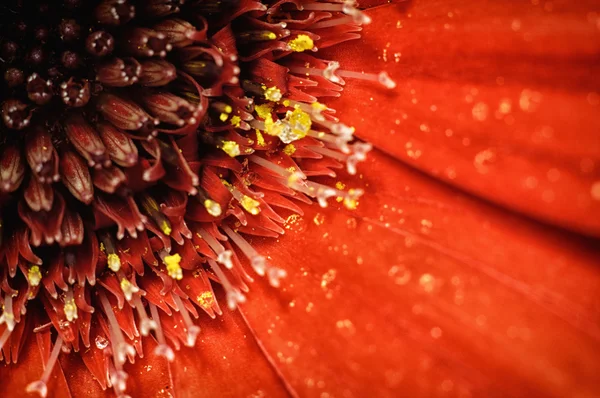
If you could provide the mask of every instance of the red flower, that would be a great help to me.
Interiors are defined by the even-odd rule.
[[[381,91],[372,84],[348,79],[342,97],[326,103],[376,147],[355,178],[338,177],[336,187],[361,188],[367,193],[353,211],[331,201],[328,208],[299,204],[302,215],[290,215],[285,222],[283,237],[251,239],[252,246],[288,274],[278,290],[261,278],[252,283],[249,300],[236,312],[225,311],[215,320],[199,323],[202,328],[195,349],[183,348],[172,363],[152,354],[156,342],[147,338],[144,359],[128,365],[128,393],[134,396],[439,396],[593,396],[598,393],[599,305],[596,292],[600,286],[598,237],[600,233],[599,143],[595,136],[600,121],[593,111],[600,105],[595,80],[600,32],[594,3],[493,4],[465,1],[414,1],[373,8],[366,13],[376,22],[363,28],[363,39],[331,48],[323,57],[337,60],[345,70],[387,70],[397,83],[395,91]],[[60,396],[101,395],[101,389],[81,361],[93,368],[97,349],[61,357],[48,382],[49,391]],[[14,395],[43,372],[42,364],[54,345],[49,333],[37,333],[37,343],[24,345],[17,365],[0,369],[1,393]],[[95,199],[95,209],[115,220],[128,245],[136,224],[113,212],[115,198],[107,195]],[[82,158],[61,153],[60,167],[73,170],[66,186],[69,190],[81,181]],[[181,220],[181,199],[176,195],[164,195],[171,227]],[[102,98],[104,102],[145,119],[129,100]],[[159,225],[166,215],[154,210],[153,197],[143,197],[147,216]],[[113,137],[117,160],[127,163],[127,146]],[[144,251],[133,246],[130,265],[141,264]],[[20,184],[21,172],[2,177],[11,187]],[[85,160],[95,162],[93,141],[80,143],[91,156]],[[140,287],[152,296],[155,284],[143,278]],[[114,125],[127,121],[121,114],[105,117]],[[50,239],[47,224],[42,225],[39,239]],[[8,166],[17,171],[20,163],[11,154]],[[160,159],[160,146],[144,150]],[[169,182],[183,188],[191,185],[174,178]],[[215,292],[221,302],[229,298],[220,289]],[[83,269],[77,279],[95,278]],[[150,167],[153,173],[175,173]],[[210,236],[200,232],[210,246]],[[386,83],[385,75],[373,75]]]

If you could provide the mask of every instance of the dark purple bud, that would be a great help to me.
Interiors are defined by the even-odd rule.
[[[143,3],[142,7],[142,11],[144,15],[149,17],[156,18],[164,17],[180,11],[180,6],[184,4],[186,0],[148,0]]]
[[[110,61],[98,67],[96,79],[100,82],[106,85],[116,87],[122,87],[129,86],[137,82],[142,72],[142,65],[133,58],[123,58],[125,59],[115,58]]]
[[[171,93],[167,92],[147,92],[140,96],[140,100],[148,111],[162,122],[176,125],[181,127],[188,123],[192,124],[196,122],[196,117],[198,112],[197,108],[186,100]]]
[[[82,243],[84,238],[84,226],[81,218],[77,212],[71,211],[68,209],[66,209],[64,215],[61,226],[62,239],[58,242],[61,246],[78,245]]]
[[[117,190],[127,179],[124,173],[120,168],[115,166],[108,167],[110,168],[97,169],[93,171],[93,182],[96,187],[101,190],[108,193],[115,193]]]
[[[73,19],[63,19],[59,25],[58,30],[59,28],[59,33],[62,40],[66,42],[71,42],[79,39],[81,32],[81,26]]]
[[[33,102],[39,105],[47,104],[51,99],[53,95],[52,84],[50,80],[47,81],[40,77],[37,73],[34,73],[28,77],[26,89],[28,94],[28,98]]]
[[[96,8],[94,13],[98,23],[109,25],[120,25],[124,24],[130,20],[135,16],[135,7],[127,0],[102,0]]]
[[[86,159],[90,167],[109,167],[110,161],[105,146],[94,128],[78,113],[68,117],[65,123],[65,132],[70,141],[71,145]]]
[[[190,36],[195,32],[194,26],[190,23],[184,20],[177,18],[172,18],[160,22],[153,27],[154,30],[165,35],[168,42],[175,48],[185,47],[193,43]]]
[[[0,52],[1,57],[4,59],[8,62],[12,62],[16,56],[19,49],[19,48],[18,44],[12,41],[7,41],[2,44],[2,46]]]
[[[49,31],[47,27],[43,26],[39,26],[34,29],[34,38],[39,42],[45,43],[48,38],[49,35]]]
[[[151,59],[142,62],[142,71],[139,80],[142,85],[149,87],[154,87],[163,86],[174,80],[177,76],[176,67],[168,61],[160,59]]]
[[[46,59],[46,55],[44,50],[43,49],[43,48],[38,46],[33,48],[27,53],[25,57],[25,61],[29,64],[36,66],[38,66],[44,63]]]
[[[172,49],[172,45],[168,41],[166,37],[163,33],[157,32],[151,29],[138,27],[128,30],[124,35],[123,40],[118,41],[121,45],[122,50],[136,57],[152,57],[156,56],[161,57],[165,57],[167,53]]]
[[[90,91],[90,86],[88,80],[75,80],[72,76],[67,82],[63,82],[60,87],[60,94],[62,99],[65,104],[71,107],[81,107],[85,105],[89,102],[91,94]]]
[[[10,145],[5,147],[0,156],[0,191],[5,192],[13,192],[19,187],[24,177],[26,170],[22,155],[17,147],[12,145]]]
[[[18,100],[14,99],[9,99],[3,103],[2,108],[2,118],[4,123],[7,127],[11,129],[20,130],[28,126],[30,122],[31,118],[31,112],[26,104]]]
[[[25,76],[22,70],[15,68],[8,68],[4,74],[4,78],[7,84],[10,88],[13,88],[18,86],[24,83],[25,79]]]
[[[25,151],[27,161],[33,173],[40,182],[49,183],[54,182],[59,180],[58,167],[58,157],[55,149],[53,146],[50,133],[43,127],[36,126],[26,132]]]
[[[23,193],[23,196],[28,205],[33,211],[37,212],[42,210],[46,211],[50,211],[52,208],[54,197],[54,191],[51,184],[45,184],[40,182],[35,178],[30,178],[26,188]]]
[[[92,33],[87,37],[86,42],[86,51],[90,54],[97,57],[103,57],[111,53],[114,49],[114,40],[113,36],[108,33],[104,31],[97,31]]]
[[[135,165],[138,160],[138,151],[136,146],[132,140],[125,133],[108,123],[99,123],[97,126],[101,138],[112,161],[122,167],[130,167]]]
[[[82,60],[80,56],[76,53],[72,51],[64,51],[61,57],[61,61],[64,67],[68,69],[73,70],[77,69],[81,66],[82,62]]]
[[[72,151],[68,151],[60,155],[60,170],[62,182],[75,198],[86,204],[90,204],[94,198],[92,180],[87,166],[84,160],[79,155]]]
[[[151,117],[138,105],[132,101],[110,93],[102,93],[99,97],[97,103],[97,108],[103,116],[115,126],[121,129],[134,131],[138,131],[142,135],[150,139],[158,134],[156,127],[160,121]]]

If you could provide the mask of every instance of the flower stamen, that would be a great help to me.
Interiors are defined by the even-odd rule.
[[[58,333],[54,346],[52,350],[49,358],[45,365],[43,374],[39,380],[31,383],[27,385],[26,390],[29,393],[37,393],[40,397],[44,398],[48,395],[47,383],[60,353],[63,343],[62,337]]]
[[[228,306],[231,310],[235,310],[238,304],[246,302],[246,297],[240,290],[236,288],[231,284],[226,276],[217,263],[213,260],[209,259],[208,262],[215,274],[219,279],[226,293],[226,299]]]
[[[200,327],[194,324],[191,319],[187,309],[179,296],[174,293],[172,296],[175,302],[177,308],[175,309],[179,312],[183,319],[186,327],[187,337],[186,346],[191,347],[195,346],[196,339],[200,331]]]
[[[150,301],[149,306],[152,317],[156,325],[155,332],[158,344],[154,351],[155,355],[161,356],[168,360],[169,362],[173,362],[175,356],[173,351],[171,347],[167,345],[165,339],[163,331],[161,326],[160,319],[157,307],[152,303]]]

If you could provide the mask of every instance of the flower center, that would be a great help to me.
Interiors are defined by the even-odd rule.
[[[341,190],[311,179],[316,176],[336,176],[330,168],[343,167],[352,175],[372,146],[354,139],[354,129],[340,122],[319,98],[337,94],[345,78],[359,78],[393,89],[395,84],[387,75],[340,70],[337,62],[319,59],[319,51],[332,43],[358,37],[359,25],[371,20],[351,2],[264,2],[258,7],[241,1],[127,0],[66,0],[55,2],[11,0],[0,6],[0,71],[2,75],[0,141],[0,277],[3,281],[0,291],[0,349],[6,361],[19,350],[13,346],[34,333],[49,333],[55,342],[41,379],[30,384],[27,390],[46,397],[48,377],[60,353],[102,350],[110,360],[109,375],[93,373],[103,388],[112,387],[118,396],[126,396],[126,366],[141,350],[141,336],[153,336],[159,343],[154,353],[172,361],[180,343],[193,347],[198,336],[201,311],[213,318],[223,313],[213,291],[213,282],[221,286],[230,310],[246,300],[247,284],[253,281],[246,268],[267,279],[272,286],[279,287],[287,272],[271,264],[251,246],[249,235],[273,237],[283,234],[281,209],[299,211],[293,201],[316,201],[324,207],[332,197],[354,210],[363,191],[357,189]],[[32,317],[33,330],[25,328],[25,317]],[[105,366],[89,366],[92,373]],[[40,311],[25,311],[33,305]]]

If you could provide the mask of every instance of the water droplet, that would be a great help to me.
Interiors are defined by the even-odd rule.
[[[487,119],[489,112],[489,106],[486,104],[482,102],[478,102],[473,106],[472,111],[472,115],[475,120],[480,121],[484,121]]]
[[[421,286],[425,291],[429,293],[433,292],[433,291],[435,287],[435,279],[433,275],[429,274],[425,273],[427,274],[424,274],[420,277],[419,282]]]
[[[105,349],[108,345],[109,342],[105,337],[101,336],[97,336],[95,340],[96,347],[101,350]]]
[[[410,270],[408,270],[405,266],[400,265],[391,267],[387,274],[393,279],[395,284],[402,285],[406,285],[410,280],[412,275]]]

